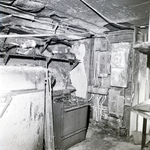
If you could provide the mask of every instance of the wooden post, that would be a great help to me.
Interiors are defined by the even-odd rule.
[[[53,122],[53,111],[52,102],[51,87],[51,76],[49,75],[49,71],[47,68],[46,75],[46,90],[45,105],[45,149],[48,150],[55,150],[54,141],[54,137]]]
[[[146,133],[147,123],[147,119],[145,118],[143,118],[143,128],[142,137],[141,150],[144,148],[146,139]]]
[[[149,77],[150,71],[149,73],[150,67],[150,63],[149,65],[150,60],[150,56],[148,53],[147,57],[147,61],[146,76],[146,81],[145,96],[145,101],[149,99],[149,92],[150,94],[149,87]],[[146,140],[146,135],[147,123],[147,119],[145,118],[143,118],[143,126],[142,137],[141,150],[144,148]],[[150,13],[149,15],[149,20],[148,35],[148,43],[150,43]]]
[[[149,76],[150,76],[150,64],[149,63],[150,63],[150,56],[148,52],[148,56],[147,56],[147,69],[146,72],[147,74],[146,74],[147,80],[146,80],[146,100],[148,100],[149,98],[150,91],[149,91],[150,90],[149,87],[150,85],[149,85],[150,83],[149,83],[149,79],[150,77]],[[148,27],[148,43],[150,43],[150,14],[149,14],[149,27]],[[149,12],[150,13],[150,12]]]

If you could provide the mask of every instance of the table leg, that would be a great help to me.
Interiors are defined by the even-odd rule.
[[[141,150],[144,148],[146,140],[146,131],[147,123],[147,119],[143,118],[143,124],[142,137]]]

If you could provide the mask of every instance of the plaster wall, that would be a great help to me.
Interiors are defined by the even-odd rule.
[[[91,72],[90,80],[91,80],[90,86],[97,89],[105,89],[106,92],[104,93],[99,90],[99,92],[88,91],[90,96],[88,97],[91,101],[93,116],[94,121],[101,123],[106,120],[111,128],[119,129],[119,127],[124,126],[129,129],[131,101],[131,83],[132,77],[131,79],[132,69],[132,58],[131,54],[132,48],[133,33],[130,31],[121,31],[119,32],[114,32],[109,34],[104,37],[95,38],[92,51],[94,57],[92,58],[93,62],[90,67],[94,69]]]
[[[42,150],[43,148],[43,134],[44,102],[44,69],[41,67],[33,67],[13,66],[0,66],[0,89],[1,93],[0,98],[0,111],[2,112],[3,108],[10,98],[11,101],[6,110],[0,119],[0,150]]]

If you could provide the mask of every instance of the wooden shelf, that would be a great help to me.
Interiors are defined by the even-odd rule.
[[[45,58],[49,58],[49,61],[55,61],[53,60],[58,61],[68,62],[72,61],[71,70],[72,70],[81,62],[77,59],[73,60],[66,59],[68,58],[63,58],[55,56],[48,57],[37,55],[28,55],[18,54],[4,53],[0,53],[0,57],[4,58],[3,59],[3,64],[6,65],[10,58],[17,58],[26,59],[41,60],[46,60],[44,61],[48,60]]]
[[[132,109],[132,113],[133,112],[143,117],[143,118],[150,119],[150,112],[147,112],[138,110]]]
[[[135,50],[145,54],[148,54],[149,56],[150,52],[150,48],[149,33],[148,26],[142,27],[138,26],[140,27],[135,27],[134,32],[133,43],[133,47]]]
[[[138,51],[146,54],[150,54],[150,43],[148,42],[143,42],[135,44],[134,44],[133,48],[136,50],[138,50]]]

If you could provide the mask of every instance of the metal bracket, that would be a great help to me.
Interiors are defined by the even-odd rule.
[[[5,54],[3,61],[3,64],[6,65],[9,59],[9,54],[7,54],[9,53]]]
[[[0,109],[1,107],[0,112],[0,118],[1,118],[7,109],[10,104],[12,100],[12,97],[11,96],[7,96],[5,99],[5,100],[4,104],[0,104]]]

